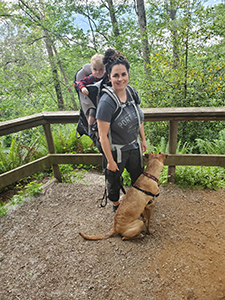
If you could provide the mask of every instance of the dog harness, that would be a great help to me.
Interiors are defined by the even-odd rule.
[[[159,193],[155,195],[148,191],[143,190],[136,186],[132,186],[136,189],[146,194],[147,195],[151,196],[154,198],[150,200],[147,204],[148,205],[152,204],[154,202],[155,198],[159,196]],[[148,173],[144,172],[143,171],[143,175],[144,175],[149,178],[157,182],[159,181],[156,177]]]

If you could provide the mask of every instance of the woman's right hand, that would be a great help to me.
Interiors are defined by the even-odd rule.
[[[107,167],[107,169],[113,172],[119,171],[119,169],[117,163],[113,160],[112,162],[108,162]]]

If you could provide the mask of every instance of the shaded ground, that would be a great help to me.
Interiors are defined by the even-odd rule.
[[[104,188],[104,178],[100,175],[89,174],[85,181],[75,184],[66,184],[54,183],[46,188],[42,195],[21,205],[0,220],[0,269],[1,283],[0,300],[31,299],[59,299],[94,300],[109,299],[116,300],[120,299],[167,300],[178,300],[182,299],[193,300],[225,300],[225,224],[224,220],[225,210],[225,189],[216,191],[184,190],[172,185],[160,186],[161,192],[153,212],[152,225],[154,233],[150,235],[144,234],[144,238],[127,241],[122,241],[119,235],[103,241],[85,241],[79,236],[78,231],[91,234],[107,232],[112,227],[114,215],[112,211],[111,203],[104,208],[99,208],[99,204]]]

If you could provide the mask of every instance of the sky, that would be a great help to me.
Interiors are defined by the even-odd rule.
[[[77,15],[76,17],[76,21],[75,21],[76,23],[79,27],[84,29],[85,31],[89,29],[89,25],[87,19],[86,19],[80,15]],[[204,4],[207,6],[217,5],[217,4],[221,3],[225,3],[225,0],[207,0]]]
[[[206,3],[206,5],[213,5],[218,4],[223,2],[225,1],[219,0],[208,0]]]

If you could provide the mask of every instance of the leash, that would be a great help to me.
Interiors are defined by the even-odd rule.
[[[101,200],[100,206],[103,207],[105,207],[107,204],[108,197],[107,188],[107,178],[105,181],[105,190],[103,196]],[[125,195],[126,193],[126,192],[123,185],[121,183],[120,188]]]
[[[103,196],[101,200],[100,206],[103,207],[105,207],[107,204],[108,195],[107,192],[107,187],[105,182],[105,190]],[[103,204],[104,199],[105,199],[105,203]]]

